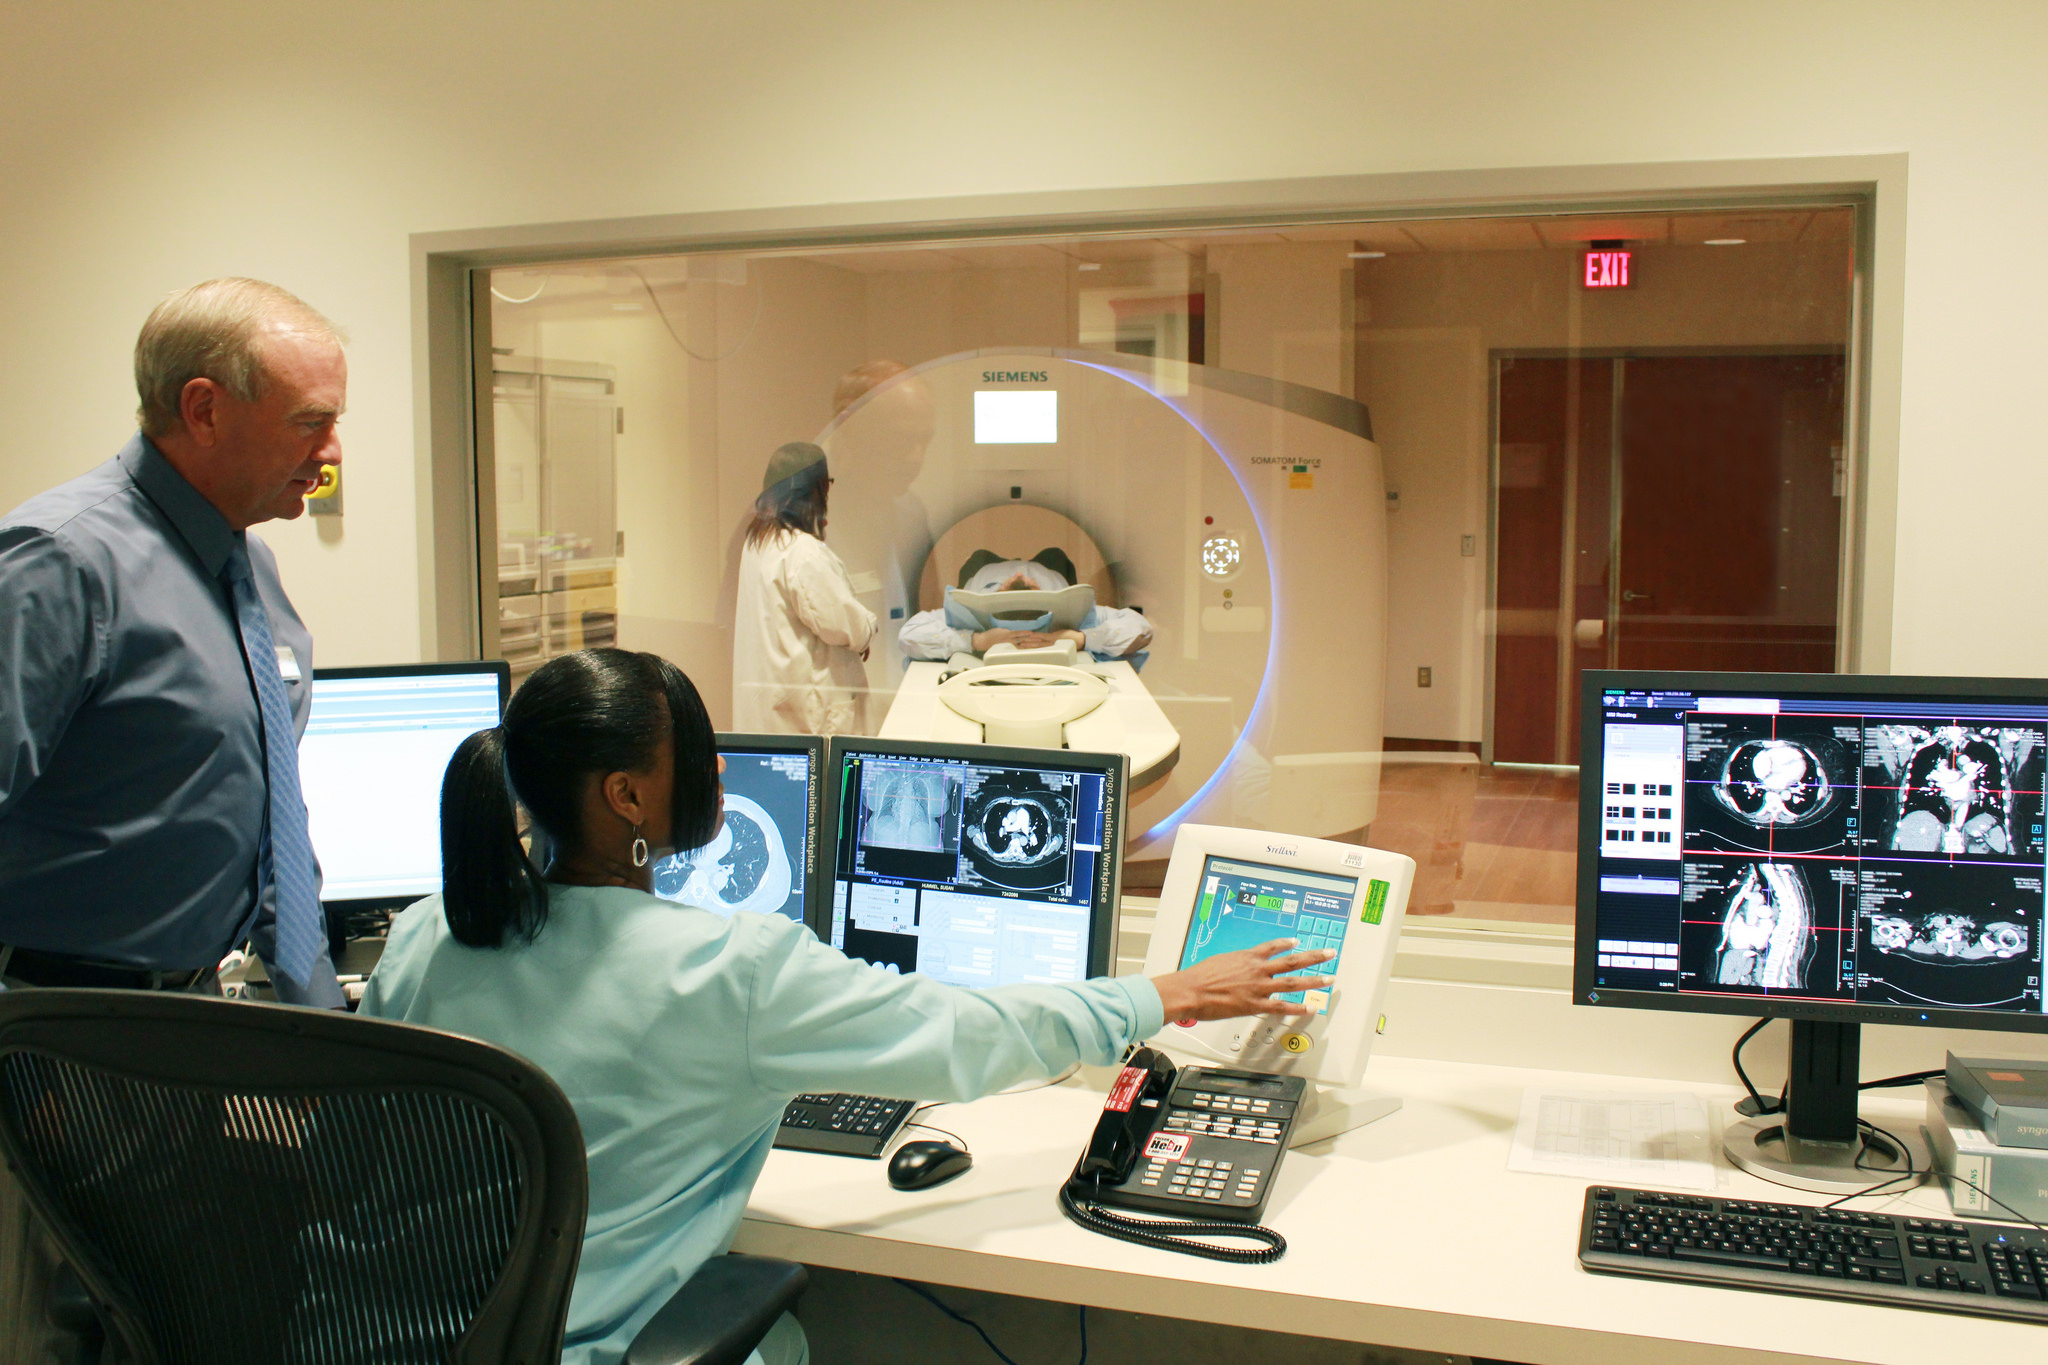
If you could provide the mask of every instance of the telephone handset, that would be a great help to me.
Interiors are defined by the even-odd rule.
[[[1113,1085],[1088,1147],[1059,1195],[1066,1216],[1093,1231],[1131,1242],[1234,1262],[1267,1263],[1285,1254],[1281,1234],[1257,1225],[1306,1087],[1301,1077],[1193,1066],[1178,1071],[1160,1051],[1142,1047],[1133,1051]],[[1262,1244],[1254,1248],[1227,1247],[1191,1240],[1190,1236],[1239,1238]],[[1180,1218],[1138,1219],[1109,1211],[1111,1206]]]

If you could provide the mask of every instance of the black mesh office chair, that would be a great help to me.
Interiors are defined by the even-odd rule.
[[[335,1365],[372,1360],[389,1365],[551,1365],[557,1358],[587,1210],[586,1166],[580,1128],[563,1092],[531,1062],[492,1045],[432,1030],[335,1013],[180,995],[117,991],[0,991],[0,1150],[127,1359],[161,1365]],[[651,1320],[631,1348],[634,1365],[723,1365],[742,1361],[807,1282],[801,1265],[731,1255],[711,1262]]]

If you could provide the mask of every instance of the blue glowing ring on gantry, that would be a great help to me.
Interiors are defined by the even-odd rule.
[[[1122,379],[1167,406],[1201,437],[1233,479],[1250,512],[1265,558],[1273,608],[1269,615],[1268,654],[1254,702],[1245,722],[1224,758],[1203,785],[1177,809],[1142,834],[1145,839],[1161,838],[1172,831],[1183,818],[1208,796],[1232,766],[1262,718],[1270,696],[1278,663],[1280,616],[1277,605],[1281,598],[1280,568],[1261,518],[1259,504],[1236,467],[1202,426],[1168,396],[1148,387],[1132,372],[1107,364],[1081,360],[1069,354],[1054,357]],[[1186,629],[1198,628],[1198,621],[1183,622]]]

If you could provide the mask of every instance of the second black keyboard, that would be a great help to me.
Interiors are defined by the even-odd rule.
[[[871,1158],[878,1158],[915,1108],[915,1101],[839,1093],[801,1094],[787,1105],[774,1144],[778,1148]]]
[[[1590,1187],[1586,1193],[1578,1259],[1587,1270],[1895,1305],[2048,1323],[2048,1234],[2014,1225],[1912,1217],[1609,1187]]]

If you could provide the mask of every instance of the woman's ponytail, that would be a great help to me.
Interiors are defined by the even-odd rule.
[[[448,925],[456,940],[473,947],[499,947],[509,934],[529,939],[539,932],[547,917],[547,891],[544,879],[521,846],[512,791],[508,781],[503,729],[495,728],[474,733],[459,745],[447,768],[441,799],[441,838],[443,865],[443,903]]]

